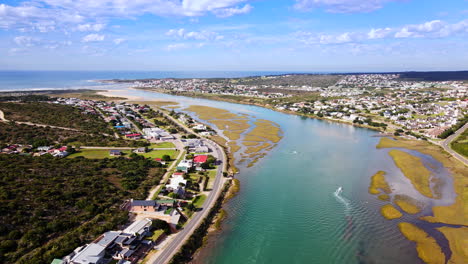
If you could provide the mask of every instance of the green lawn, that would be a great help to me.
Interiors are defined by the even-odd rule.
[[[192,202],[195,207],[197,208],[201,208],[207,197],[206,196],[206,195],[201,194],[203,195],[196,196],[193,200]]]
[[[110,157],[109,152],[111,150],[101,149],[83,149],[81,150],[68,156],[68,158],[83,157],[90,159],[97,159],[112,158],[116,158],[111,156]],[[123,150],[122,153],[124,153],[124,156],[131,154],[131,150]]]
[[[171,142],[161,142],[163,143],[152,144],[151,143],[150,148],[175,148],[175,145]]]
[[[208,176],[207,174],[209,180],[208,181],[207,185],[207,189],[210,190],[213,188],[215,177],[216,179],[216,175],[217,169],[212,170],[206,171],[208,172]]]
[[[142,154],[138,154],[148,158],[161,158],[165,155],[169,155],[170,156],[172,160],[176,158],[178,154],[178,151],[176,150],[155,150]]]

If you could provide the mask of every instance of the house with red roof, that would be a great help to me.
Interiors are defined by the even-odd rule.
[[[208,155],[198,155],[194,157],[193,162],[198,165],[206,162],[208,158]]]

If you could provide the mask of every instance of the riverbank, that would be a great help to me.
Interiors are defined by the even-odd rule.
[[[344,120],[329,118],[321,117],[314,115],[310,115],[302,113],[292,111],[282,110],[275,108],[268,104],[262,103],[258,103],[259,101],[263,101],[263,99],[246,97],[245,99],[238,95],[238,99],[243,99],[245,100],[239,100],[231,99],[217,95],[212,94],[208,95],[200,93],[169,93],[163,89],[145,88],[138,88],[134,87],[130,89],[134,89],[141,90],[151,92],[162,93],[177,96],[183,96],[204,99],[232,103],[248,105],[256,106],[261,107],[278,112],[286,114],[306,117],[321,120],[340,123],[349,125],[357,127],[366,128],[380,132],[385,132],[385,131],[377,127],[356,123],[350,122]],[[250,100],[256,101],[252,103]],[[229,97],[234,97],[233,95]]]

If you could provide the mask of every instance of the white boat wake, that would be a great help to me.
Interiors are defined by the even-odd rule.
[[[351,205],[349,200],[341,196],[342,192],[343,192],[343,188],[340,186],[334,193],[335,198],[341,203],[345,206],[345,210],[346,214],[349,214],[350,208],[351,210]]]

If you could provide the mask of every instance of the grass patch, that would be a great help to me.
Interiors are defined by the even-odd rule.
[[[153,231],[153,235],[145,239],[148,239],[154,242],[158,240],[157,239],[164,233],[164,230],[160,229],[159,230],[155,230]]]
[[[197,208],[202,208],[203,205],[207,197],[206,195],[202,194],[197,196],[192,200],[193,205]]]
[[[96,159],[113,158],[117,158],[109,155],[110,150],[106,149],[83,149],[79,151],[68,156],[67,158],[71,158],[82,157],[90,159]],[[131,152],[130,150],[121,150],[125,157],[132,153]]]
[[[380,189],[381,190],[383,191],[387,194],[391,194],[391,189],[385,178],[385,176],[386,172],[382,171],[379,171],[371,177],[371,182],[369,188],[369,193],[372,194],[376,195],[381,193]]]
[[[396,219],[402,217],[402,213],[396,209],[393,205],[388,204],[381,207],[381,213],[385,218],[389,220]]]
[[[411,214],[416,214],[420,212],[421,211],[421,207],[418,202],[418,201],[408,196],[404,195],[396,195],[394,198],[394,202],[405,212]]]
[[[455,228],[449,227],[439,227],[438,230],[443,233],[449,242],[449,245],[452,252],[452,255],[448,263],[468,263],[468,246],[467,248],[468,240],[468,227]]]
[[[433,264],[445,263],[445,256],[434,238],[430,236],[425,232],[416,226],[409,223],[403,222],[398,224],[398,226],[403,235],[409,240],[415,242],[418,255],[424,262],[430,264],[435,263]]]
[[[161,142],[163,143],[152,144],[151,143],[150,148],[176,148],[176,146],[171,142]]]
[[[399,167],[403,173],[411,182],[414,187],[423,195],[430,198],[435,198],[432,192],[430,185],[430,180],[431,172],[425,167],[420,158],[412,155],[403,151],[397,150],[392,150],[388,153],[393,159],[397,167]]]
[[[213,169],[215,170],[209,170],[207,175],[208,177],[207,189],[210,190],[213,188],[215,179],[216,178],[217,170],[218,169]]]
[[[141,155],[147,158],[151,158],[153,159],[157,158],[161,158],[165,155],[169,155],[171,158],[171,160],[173,160],[177,157],[178,153],[178,151],[176,150],[154,150],[149,152],[140,154],[138,155]]]

